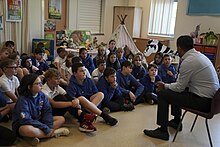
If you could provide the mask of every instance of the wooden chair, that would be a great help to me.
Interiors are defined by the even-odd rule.
[[[220,113],[220,89],[218,89],[218,90],[215,94],[212,100],[211,107],[211,108],[210,112],[206,113],[200,111],[185,107],[183,107],[181,108],[185,110],[185,111],[182,116],[179,124],[174,137],[173,139],[173,143],[175,141],[176,137],[182,123],[184,117],[186,113],[186,112],[190,112],[196,114],[196,117],[195,118],[192,126],[190,132],[192,132],[195,124],[198,117],[199,116],[204,117],[208,135],[210,144],[211,147],[213,147],[213,146],[210,133],[208,123],[208,119],[212,119],[214,115]]]

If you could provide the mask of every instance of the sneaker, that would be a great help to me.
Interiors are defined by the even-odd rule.
[[[83,132],[92,132],[96,131],[96,127],[93,125],[92,124],[90,121],[85,120],[81,122],[79,128],[80,131]]]
[[[84,116],[82,121],[88,121],[92,123],[95,123],[97,116],[97,114],[92,114],[86,113]]]
[[[39,138],[35,137],[33,138],[25,137],[25,140],[32,146],[37,146],[40,142]]]
[[[148,100],[147,99],[147,103],[151,105],[155,104],[154,103],[154,100],[152,99]]]
[[[65,136],[69,135],[70,132],[68,128],[66,128],[62,127],[64,128],[59,128],[54,131],[54,136],[57,137],[61,136]]]
[[[110,124],[108,125],[113,126],[117,124],[118,122],[118,120],[114,118],[107,114],[104,114],[103,118],[107,124]]]
[[[131,103],[127,104],[123,104],[123,108],[122,106],[123,111],[131,111],[135,109],[134,105]]]
[[[145,135],[155,138],[161,139],[164,140],[169,140],[169,135],[167,131],[166,132],[162,132],[160,128],[158,128],[154,130],[146,130],[146,129],[143,131]]]
[[[105,107],[101,110],[104,112],[108,114],[111,112],[109,108],[107,107]]]
[[[168,122],[168,126],[175,129],[176,131],[177,129],[179,124],[174,121],[174,119],[173,119]],[[179,132],[182,131],[183,126],[181,122],[181,125],[179,131]]]

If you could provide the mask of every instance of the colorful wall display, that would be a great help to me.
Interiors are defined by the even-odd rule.
[[[22,0],[6,0],[6,21],[8,21],[21,22],[22,20]]]
[[[49,19],[61,19],[62,5],[61,0],[49,0],[48,7],[49,8],[48,11],[48,15]]]

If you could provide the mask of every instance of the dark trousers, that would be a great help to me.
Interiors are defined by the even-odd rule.
[[[102,102],[102,107],[105,108],[103,107],[108,107],[109,108],[111,112],[121,111],[125,110],[123,109],[124,99],[122,98],[113,97],[110,101],[107,102],[105,101]]]
[[[167,89],[160,91],[158,94],[158,100],[157,119],[157,124],[161,126],[167,126],[168,122],[169,106],[170,103],[171,105],[171,114],[175,117],[173,118],[179,121],[182,113],[181,112],[180,106],[191,108],[197,110],[204,112],[208,112],[210,111],[211,103],[212,98],[206,98],[200,97],[190,92],[183,92],[179,93],[168,89]]]
[[[64,116],[66,112],[68,112],[72,115],[77,118],[79,117],[78,114],[78,108],[68,107],[64,108],[52,108],[53,116]],[[58,95],[52,99],[55,101],[71,102],[73,100],[71,99],[70,99],[67,97],[63,95]]]
[[[14,132],[7,128],[2,126],[0,126],[0,133],[1,131],[0,136],[0,146],[12,146],[13,144],[16,140],[16,136]]]

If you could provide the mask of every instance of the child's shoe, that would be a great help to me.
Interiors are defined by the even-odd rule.
[[[94,125],[93,126],[91,122],[87,120],[83,120],[80,124],[79,129],[81,132],[92,132],[96,131],[96,127]]]
[[[59,128],[54,131],[54,136],[57,137],[61,136],[65,136],[69,135],[70,132],[68,128],[66,128],[62,127],[64,128]]]

